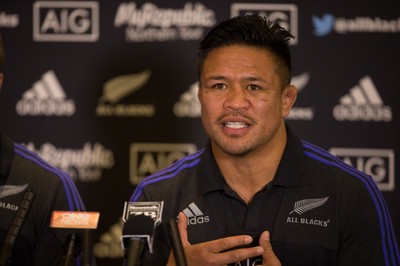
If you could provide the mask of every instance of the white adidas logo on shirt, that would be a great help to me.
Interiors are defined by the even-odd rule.
[[[205,216],[204,214],[197,206],[193,201],[192,203],[188,205],[188,207],[183,210],[183,212],[187,218],[188,220],[188,225],[192,225],[208,223],[210,220],[209,216]]]

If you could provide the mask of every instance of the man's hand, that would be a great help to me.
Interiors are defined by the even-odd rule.
[[[241,235],[224,238],[192,245],[188,242],[187,227],[187,217],[181,212],[178,217],[178,226],[181,237],[182,244],[184,248],[188,266],[205,265],[217,265],[215,266],[225,265],[261,255],[263,255],[264,262],[263,266],[280,266],[279,262],[272,250],[269,240],[269,234],[262,233],[260,240],[260,246],[230,250],[229,249],[243,245],[249,244],[253,241],[252,237],[247,235]],[[170,266],[175,265],[175,262],[172,251],[168,263]],[[278,262],[279,264],[273,264]],[[264,250],[266,248],[266,253]]]
[[[279,260],[273,251],[270,241],[270,235],[268,231],[264,231],[261,235],[259,241],[260,246],[263,247],[264,251],[262,256],[263,258],[263,262],[262,266],[281,266],[281,264]]]

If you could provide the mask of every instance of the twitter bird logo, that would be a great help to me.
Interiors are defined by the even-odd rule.
[[[314,34],[317,36],[324,36],[328,34],[332,31],[334,20],[334,16],[331,14],[324,14],[321,18],[317,16],[312,16],[312,20],[314,27]]]

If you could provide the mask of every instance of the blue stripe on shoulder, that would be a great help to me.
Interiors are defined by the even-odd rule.
[[[192,154],[182,158],[178,160],[169,166],[160,171],[149,176],[143,179],[138,185],[132,195],[130,199],[131,202],[135,202],[139,198],[143,191],[144,187],[150,184],[156,183],[173,177],[177,175],[181,171],[184,169],[194,167],[200,162],[200,158],[204,151],[204,148]]]
[[[78,191],[71,177],[66,173],[57,168],[52,166],[35,153],[29,150],[25,147],[19,144],[15,143],[14,148],[14,152],[24,158],[33,162],[34,163],[59,177],[64,187],[66,195],[69,208],[70,211],[74,211],[78,209],[81,210],[85,210],[84,205]]]
[[[382,248],[385,260],[385,265],[400,265],[400,256],[389,213],[385,202],[381,193],[373,180],[370,176],[343,162],[343,161],[321,148],[305,141],[302,141],[304,149],[305,149],[304,154],[309,157],[327,165],[335,166],[359,179],[366,187],[370,194],[375,206],[380,224],[380,228],[382,239]]]

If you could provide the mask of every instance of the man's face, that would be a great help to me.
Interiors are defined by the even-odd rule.
[[[203,125],[212,142],[213,147],[227,154],[238,156],[242,156],[256,150],[261,151],[273,148],[275,142],[281,139],[281,134],[285,134],[284,129],[284,118],[288,115],[296,97],[296,89],[292,86],[288,86],[283,90],[275,59],[270,52],[259,48],[245,46],[233,45],[212,50],[205,60],[200,78],[198,97],[200,101]]]

